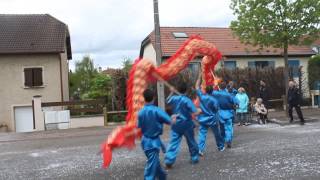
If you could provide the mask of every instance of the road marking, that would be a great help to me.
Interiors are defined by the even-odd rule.
[[[31,157],[39,157],[41,155],[38,153],[33,153],[29,154]]]

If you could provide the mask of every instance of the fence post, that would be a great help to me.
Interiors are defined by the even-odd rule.
[[[302,97],[303,97],[302,90],[302,67],[301,65],[298,69],[298,79],[299,83],[298,81],[299,85],[299,92]]]
[[[281,97],[283,101],[283,110],[286,110],[286,102],[285,95],[282,95]]]
[[[105,107],[103,107],[104,121],[104,126],[107,126],[108,124],[108,119],[107,108]]]
[[[41,131],[45,130],[45,124],[44,115],[42,111],[41,96],[39,95],[35,95],[37,96],[33,96],[32,105],[33,103],[33,109],[34,125],[34,129],[37,131]]]

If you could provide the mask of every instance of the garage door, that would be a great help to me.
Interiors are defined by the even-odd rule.
[[[15,120],[16,132],[30,132],[34,130],[33,127],[34,127],[33,122],[33,113],[31,105],[30,107],[16,107],[14,108]]]

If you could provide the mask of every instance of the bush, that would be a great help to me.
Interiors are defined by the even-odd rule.
[[[108,122],[124,122],[126,117],[126,114],[116,114],[112,115],[108,115]]]
[[[309,88],[310,90],[315,89],[315,82],[320,80],[320,55],[315,55],[317,56],[314,56],[309,60],[308,65],[308,76]]]

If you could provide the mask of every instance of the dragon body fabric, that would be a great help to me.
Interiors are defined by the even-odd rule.
[[[126,117],[126,123],[124,126],[120,126],[113,130],[101,147],[101,150],[103,154],[103,167],[106,168],[110,165],[112,158],[112,149],[123,147],[132,148],[135,146],[135,139],[141,137],[141,133],[137,128],[137,116],[139,111],[144,105],[143,91],[147,88],[148,84],[156,82],[156,80],[167,80],[177,75],[181,71],[187,67],[191,60],[198,56],[202,55],[203,57],[201,62],[203,83],[202,84],[202,89],[209,85],[214,85],[216,80],[212,72],[215,66],[221,58],[221,54],[214,45],[201,39],[199,36],[193,36],[186,40],[186,41],[173,56],[157,67],[149,59],[140,59],[136,60],[130,72],[127,87],[127,93],[126,102],[128,110],[128,113]]]

